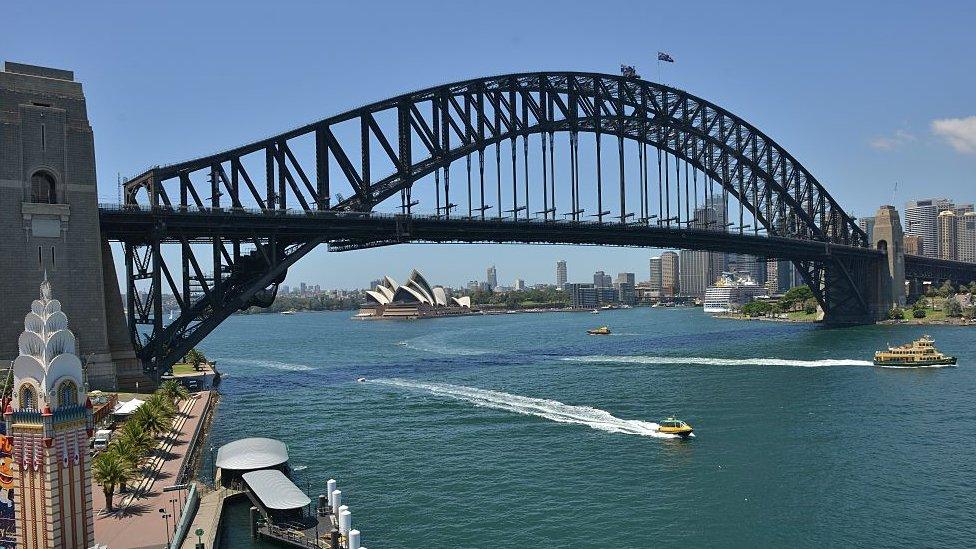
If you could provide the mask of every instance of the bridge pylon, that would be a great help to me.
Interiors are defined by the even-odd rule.
[[[884,319],[893,307],[904,307],[906,303],[905,282],[905,267],[904,234],[897,209],[891,205],[884,205],[877,211],[873,233],[873,240],[872,244],[874,248],[886,252],[886,261],[878,268],[878,294],[875,306],[876,319]]]

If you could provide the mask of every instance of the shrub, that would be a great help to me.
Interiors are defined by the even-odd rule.
[[[809,315],[814,314],[817,312],[817,305],[813,303],[808,303],[804,306],[804,310],[805,314]]]
[[[958,317],[962,316],[962,308],[959,302],[955,299],[947,299],[944,304],[944,309],[946,316],[951,317]]]
[[[905,313],[901,308],[895,307],[889,313],[888,318],[892,320],[901,320],[905,318]]]
[[[927,313],[925,309],[923,308],[914,308],[912,314],[914,319],[921,319],[926,317]]]

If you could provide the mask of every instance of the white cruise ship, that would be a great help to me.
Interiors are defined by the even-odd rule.
[[[727,313],[740,308],[757,297],[765,297],[769,294],[764,287],[759,285],[747,274],[726,272],[711,286],[705,292],[703,305],[705,313]]]

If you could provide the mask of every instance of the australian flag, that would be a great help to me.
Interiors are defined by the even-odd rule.
[[[676,62],[674,60],[668,53],[659,51],[657,54],[657,58],[659,61],[663,61],[672,63]]]

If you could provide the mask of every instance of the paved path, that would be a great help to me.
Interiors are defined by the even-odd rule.
[[[104,515],[105,498],[100,485],[94,484],[93,491],[95,514],[95,541],[112,549],[137,549],[165,547],[167,540],[166,522],[159,511],[162,507],[171,515],[176,510],[175,516],[169,518],[170,536],[174,526],[174,519],[178,519],[185,492],[162,492],[163,488],[173,484],[188,450],[188,443],[197,425],[201,421],[208,396],[207,392],[202,392],[183,409],[183,416],[177,419],[178,434],[166,439],[149,464],[156,466],[155,470],[147,474],[138,485],[142,489],[141,493],[124,497],[115,496],[116,512]],[[171,499],[177,500],[174,504]]]

